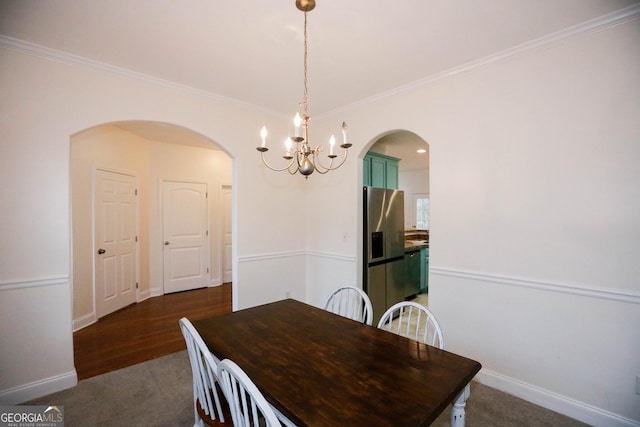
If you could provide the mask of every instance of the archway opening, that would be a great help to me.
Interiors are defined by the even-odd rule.
[[[383,310],[400,301],[409,298],[428,306],[429,251],[429,235],[430,231],[429,216],[430,201],[429,180],[429,145],[424,139],[412,132],[404,130],[394,130],[383,134],[372,140],[363,154],[362,181],[363,188],[362,221],[362,284],[372,299],[377,299],[378,311]],[[377,197],[381,200],[402,199],[401,206],[380,205],[370,202]],[[383,243],[376,258],[372,252],[375,246],[374,237]],[[398,195],[381,195],[378,189],[397,190]],[[380,231],[381,218],[385,218],[385,231]],[[401,220],[391,219],[400,216]]]
[[[130,304],[144,302],[167,293],[167,264],[177,272],[173,277],[188,277],[192,279],[187,289],[213,288],[226,284],[230,290],[232,258],[231,243],[232,159],[222,148],[206,137],[186,128],[171,124],[145,121],[126,121],[98,125],[72,135],[70,146],[70,174],[72,207],[73,331],[78,331],[97,322],[99,318]],[[166,254],[177,245],[167,245],[167,223],[177,227],[176,235],[200,235],[200,241],[181,248],[180,256],[172,258]],[[189,189],[178,198],[170,199],[167,188],[177,187]],[[120,294],[126,294],[120,305],[109,305]],[[166,209],[172,199],[174,210]],[[100,305],[107,300],[107,311]],[[176,213],[182,213],[183,217],[176,219]],[[176,260],[184,263],[176,268]],[[188,221],[188,229],[182,227]],[[190,258],[184,254],[196,254]]]

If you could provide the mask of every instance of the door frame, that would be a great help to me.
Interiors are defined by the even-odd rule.
[[[218,234],[220,237],[218,241],[219,248],[218,249],[219,257],[218,261],[220,274],[220,281],[219,286],[227,282],[224,279],[225,275],[224,266],[225,268],[224,241],[224,237],[225,227],[223,219],[225,214],[224,210],[226,207],[222,201],[223,197],[223,193],[227,188],[231,193],[231,199],[228,207],[229,211],[227,213],[231,222],[230,226],[231,240],[231,246],[232,248],[229,261],[231,265],[231,274],[232,276],[230,280],[233,284],[233,277],[234,267],[233,263],[234,257],[233,253],[234,241],[234,235],[233,231],[234,227],[233,208],[234,199],[233,186],[231,183],[221,183],[219,186],[219,194],[218,209],[219,227]]]

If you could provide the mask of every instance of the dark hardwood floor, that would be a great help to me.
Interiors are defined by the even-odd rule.
[[[220,286],[165,295],[148,299],[138,304],[134,304],[100,319],[94,324],[75,332],[73,337],[75,365],[79,381],[88,378],[166,355],[175,352],[187,349],[178,324],[180,317],[188,317],[191,321],[231,311],[231,282]]]

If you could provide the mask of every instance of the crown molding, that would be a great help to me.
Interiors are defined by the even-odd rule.
[[[466,72],[471,71],[492,63],[556,45],[563,42],[581,37],[638,19],[640,15],[640,4],[636,4],[617,11],[533,40],[499,52],[426,77],[321,114],[316,118],[322,118],[371,103]],[[5,48],[60,63],[80,65],[104,71],[147,82],[185,93],[246,109],[281,117],[284,113],[199,89],[113,65],[43,46],[0,34],[0,48]]]
[[[92,59],[47,47],[8,36],[0,34],[0,48],[4,48],[40,58],[54,62],[65,64],[78,65],[126,77],[132,79],[139,80],[187,94],[212,100],[216,102],[232,105],[239,108],[256,111],[266,114],[277,116],[284,116],[282,113],[263,107],[189,86],[171,81]]]
[[[582,23],[521,44],[485,57],[481,58],[423,78],[335,109],[317,116],[317,118],[322,118],[356,108],[440,81],[462,73],[474,70],[496,62],[527,54],[531,52],[552,47],[556,45],[635,20],[640,18],[640,4],[636,4]]]

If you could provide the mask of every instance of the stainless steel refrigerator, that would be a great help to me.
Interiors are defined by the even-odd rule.
[[[372,302],[375,326],[386,309],[405,298],[404,279],[405,275],[404,252],[404,193],[400,190],[384,189],[364,186],[363,191],[364,210],[364,234],[363,251],[364,257],[363,288]]]

